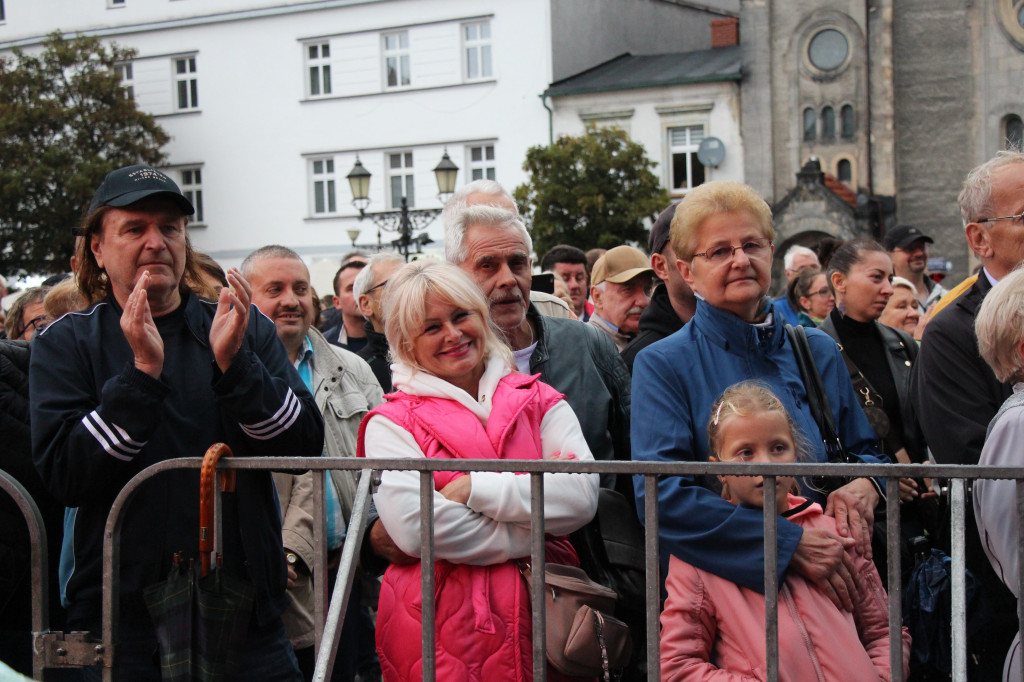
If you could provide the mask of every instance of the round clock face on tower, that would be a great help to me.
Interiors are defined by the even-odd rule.
[[[1001,26],[1010,39],[1018,49],[1024,50],[1024,0],[998,0],[997,5],[997,12]]]
[[[846,36],[839,30],[832,28],[827,28],[816,33],[809,42],[807,52],[810,63],[817,69],[824,72],[834,71],[840,68],[846,61],[849,55],[849,42]]]

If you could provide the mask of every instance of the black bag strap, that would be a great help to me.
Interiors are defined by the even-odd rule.
[[[794,326],[786,324],[786,330],[790,340],[807,394],[810,410],[822,436],[829,462],[834,463],[846,463],[848,459],[839,438],[832,412],[830,408],[821,377],[813,358],[805,330],[802,326]]]

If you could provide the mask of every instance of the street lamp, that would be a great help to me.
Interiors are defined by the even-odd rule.
[[[352,243],[353,251],[356,247],[356,242],[361,232],[361,229],[348,229],[347,233]]]
[[[426,227],[441,213],[441,209],[423,209],[409,210],[407,203],[407,197],[402,196],[400,210],[369,213],[365,210],[370,202],[368,197],[371,174],[362,164],[357,155],[356,164],[347,176],[353,196],[353,204],[359,211],[359,220],[369,217],[380,229],[400,233],[400,238],[396,240],[399,251],[408,262],[410,247],[413,243],[412,232]],[[438,197],[443,203],[454,191],[459,168],[452,162],[446,150],[437,166],[433,169],[439,190]]]

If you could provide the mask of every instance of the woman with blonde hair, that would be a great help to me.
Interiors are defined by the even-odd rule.
[[[998,282],[984,298],[975,321],[975,329],[980,353],[999,381],[1013,384],[1013,393],[1005,401],[989,425],[983,449],[978,464],[1008,467],[1024,466],[1024,342],[1024,270],[1017,269]],[[999,578],[1019,601],[1019,521],[1017,511],[1016,482],[1012,479],[987,480],[979,479],[973,483],[973,504],[977,526],[988,559]],[[1004,665],[1002,680],[1020,680],[1022,667],[1020,635],[1019,631],[1009,648]]]
[[[696,314],[681,331],[639,352],[634,367],[632,390],[632,458],[657,462],[707,462],[709,446],[705,430],[713,403],[727,387],[745,379],[763,380],[779,398],[799,429],[813,445],[812,458],[819,463],[830,460],[819,428],[812,414],[805,385],[783,319],[768,296],[775,237],[770,207],[751,187],[736,182],[707,182],[690,191],[677,208],[671,227],[671,241],[682,277],[698,297]],[[763,515],[719,498],[710,479],[690,475],[661,476],[657,486],[663,572],[670,554],[750,589],[763,591]],[[846,547],[855,544],[862,555],[870,555],[871,525],[879,494],[874,481],[860,477],[829,492],[802,481],[802,495],[823,505],[826,515],[835,517],[837,533],[778,520],[778,575],[793,569],[817,584],[839,607],[851,609],[858,596]],[[807,328],[806,335],[841,442],[850,455],[864,461],[879,461],[878,443],[860,407],[836,344],[822,332]],[[638,508],[643,519],[645,477],[636,477]]]
[[[391,349],[394,392],[362,422],[358,455],[373,458],[593,459],[574,413],[562,396],[537,378],[515,373],[512,354],[489,320],[488,304],[477,286],[457,266],[420,260],[405,266],[389,278],[383,300],[384,329]],[[532,651],[529,597],[517,561],[530,555],[530,478],[508,472],[438,472],[434,473],[436,670],[438,680],[532,680]],[[397,547],[410,557],[406,565],[391,564],[385,573],[378,609],[377,646],[385,681],[416,679],[421,673],[420,571],[420,525],[419,472],[386,470],[374,499],[383,525]],[[578,565],[576,554],[564,536],[588,522],[596,512],[597,475],[549,474],[544,476],[546,556],[550,562]],[[562,679],[549,669],[548,679]]]

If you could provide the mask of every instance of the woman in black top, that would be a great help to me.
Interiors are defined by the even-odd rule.
[[[823,258],[829,283],[835,294],[836,306],[818,328],[834,338],[840,347],[862,406],[883,445],[883,449],[893,462],[906,463],[926,461],[926,450],[915,421],[907,411],[911,368],[918,351],[917,343],[904,331],[885,326],[877,321],[893,293],[893,267],[890,257],[881,245],[870,239],[862,238],[839,244],[829,257]],[[926,485],[911,478],[902,478],[900,484],[902,536],[906,539],[922,534],[925,517],[930,515],[917,499],[926,492]],[[877,546],[874,553],[880,572],[885,570],[885,546]],[[913,565],[911,557],[904,556],[904,579]],[[884,531],[879,535],[876,528],[876,537],[885,538]],[[876,515],[876,522],[885,520]]]

